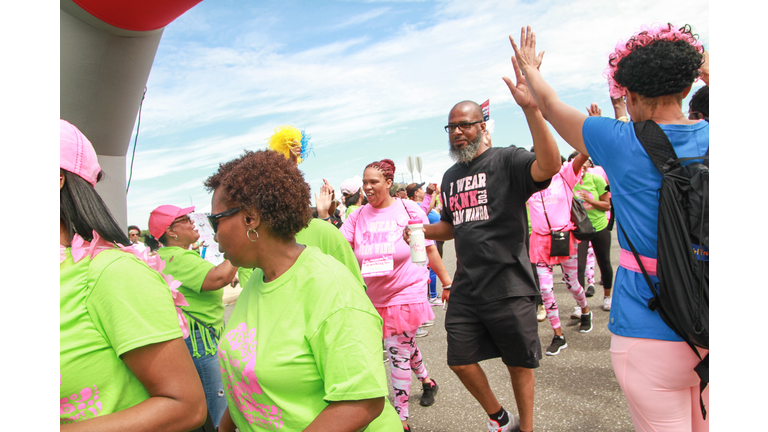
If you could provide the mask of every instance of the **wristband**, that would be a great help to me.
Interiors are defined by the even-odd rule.
[[[442,287],[443,290],[450,290],[452,285],[453,284],[446,286]]]
[[[627,116],[622,116],[617,119],[618,120],[626,123],[630,121],[629,120]]]

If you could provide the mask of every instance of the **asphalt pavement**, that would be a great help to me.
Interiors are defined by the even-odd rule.
[[[587,301],[593,313],[593,330],[587,334],[578,333],[578,320],[571,320],[570,316],[576,303],[561,281],[561,270],[555,267],[555,296],[559,306],[563,332],[569,346],[555,356],[546,356],[544,352],[552,340],[553,332],[548,320],[539,323],[539,335],[542,347],[542,359],[535,373],[534,431],[597,431],[630,432],[634,430],[626,401],[613,373],[610,356],[610,333],[607,328],[609,313],[602,310],[603,299],[602,286],[596,283],[596,294]],[[409,424],[414,432],[445,432],[486,431],[487,415],[446,364],[446,333],[444,327],[445,313],[441,307],[434,306],[435,325],[426,328],[430,335],[416,339],[429,374],[440,386],[434,406],[420,407],[421,385],[413,374],[409,408],[410,414]],[[509,374],[501,359],[492,359],[480,363],[495,394],[504,408],[516,415],[517,411]],[[451,276],[456,268],[454,244],[450,241],[445,243],[443,260]],[[619,248],[614,229],[611,255],[614,274],[618,266]],[[225,320],[229,319],[234,303],[226,307]],[[602,280],[599,269],[595,268],[595,282]],[[389,364],[386,368],[389,382]],[[232,302],[237,296],[229,295]]]

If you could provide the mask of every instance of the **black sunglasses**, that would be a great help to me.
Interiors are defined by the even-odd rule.
[[[235,214],[240,211],[240,208],[232,208],[219,213],[207,216],[207,218],[213,230],[215,235],[218,227],[219,219]]]

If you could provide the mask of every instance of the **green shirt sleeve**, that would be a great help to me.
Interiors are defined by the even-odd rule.
[[[595,187],[596,190],[598,195],[595,199],[599,200],[602,195],[606,193],[606,190],[607,184],[603,178],[601,176],[597,175],[593,175],[593,179]]]
[[[216,266],[202,258],[194,251],[177,248],[173,248],[172,254],[165,256],[161,253],[166,265],[164,273],[168,274],[172,274],[175,279],[181,281],[183,286],[192,291],[199,293],[201,292],[203,283],[209,271]],[[162,251],[167,248],[161,248],[160,251]]]
[[[253,269],[249,268],[239,267],[237,273],[238,277],[240,286],[243,288],[245,287],[253,272]]]
[[[331,315],[319,326],[318,331],[309,339],[320,376],[324,379],[325,393],[324,400],[328,402],[377,398],[388,395],[388,389],[381,359],[381,318],[368,312],[353,308],[343,308]]]
[[[110,343],[118,356],[136,348],[177,338],[182,336],[171,293],[169,288],[160,275],[135,258],[122,252],[116,252],[124,255],[110,263],[95,274],[89,274],[90,283],[93,288],[87,300],[88,311],[96,327]],[[103,251],[94,261],[108,258]]]

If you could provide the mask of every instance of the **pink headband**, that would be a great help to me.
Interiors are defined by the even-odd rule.
[[[663,25],[656,23],[650,26],[646,25],[641,26],[640,30],[633,36],[625,40],[620,40],[617,44],[614,51],[609,54],[609,62],[603,74],[608,82],[610,96],[614,98],[618,98],[625,95],[626,89],[617,84],[613,78],[618,66],[619,62],[637,48],[646,46],[653,42],[662,40],[671,41],[683,40],[689,43],[699,51],[704,52],[703,45],[692,35],[675,28],[672,24]],[[685,26],[682,30],[686,30]]]
[[[60,119],[60,168],[79,176],[85,180],[93,186],[96,185],[98,175],[101,171],[95,150],[89,140],[73,125],[65,120]]]

